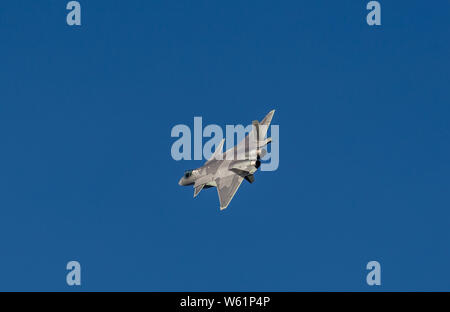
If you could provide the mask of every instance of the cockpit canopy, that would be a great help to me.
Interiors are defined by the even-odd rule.
[[[184,176],[185,178],[189,178],[192,174],[193,170],[186,170]]]

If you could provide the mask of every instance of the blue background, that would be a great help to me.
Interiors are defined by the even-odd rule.
[[[366,1],[82,1],[82,27],[66,26],[66,0],[26,1],[1,1],[0,12],[0,290],[115,291],[303,291],[450,290],[450,86],[450,1],[382,1],[381,27],[369,27],[366,23]],[[185,169],[199,167],[203,161],[174,161],[170,155],[172,127],[177,124],[193,125],[193,116],[203,116],[203,124],[247,124],[262,117],[273,108],[277,109],[272,124],[280,124],[280,166],[276,172],[259,172],[253,185],[244,182],[227,210],[220,212],[216,190],[205,190],[193,200],[193,189],[176,184]],[[382,287],[369,287],[366,283],[366,263],[372,259],[382,263]],[[82,287],[66,286],[66,262],[77,259],[82,265]]]

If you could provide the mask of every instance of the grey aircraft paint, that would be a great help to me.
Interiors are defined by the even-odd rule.
[[[239,144],[223,153],[222,152],[225,139],[220,142],[213,155],[203,166],[193,170],[186,171],[184,176],[179,181],[180,186],[193,185],[195,198],[203,188],[215,187],[217,188],[220,204],[220,210],[226,209],[244,179],[251,183],[254,181],[254,174],[260,166],[260,158],[264,157],[266,151],[262,148],[271,142],[271,138],[264,139],[266,135],[275,111],[271,110],[261,122],[253,121],[252,131]]]

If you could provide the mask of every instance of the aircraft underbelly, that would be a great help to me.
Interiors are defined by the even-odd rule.
[[[217,187],[217,185],[215,181],[210,181],[212,182],[209,182],[205,184],[205,188],[216,187]]]

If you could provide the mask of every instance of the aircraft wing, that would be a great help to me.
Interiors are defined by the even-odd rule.
[[[217,187],[218,194],[220,203],[220,210],[226,209],[241,184],[244,178],[237,174],[233,174],[228,176],[221,178],[220,177],[215,180]]]

